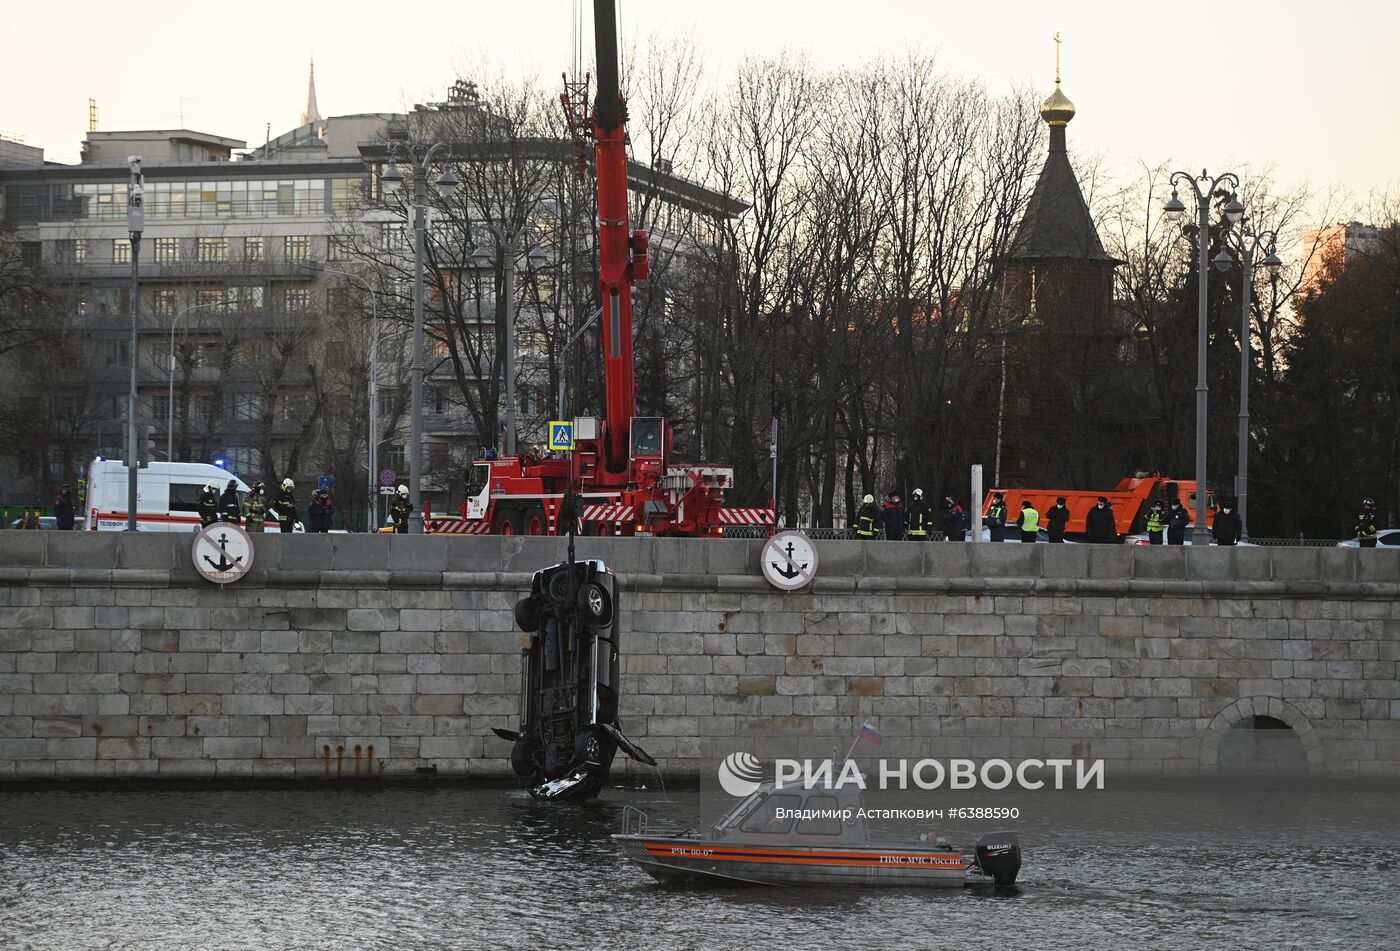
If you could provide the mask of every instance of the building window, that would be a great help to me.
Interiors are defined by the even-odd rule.
[[[447,412],[448,400],[448,393],[446,388],[441,387],[432,388],[433,412],[438,415],[442,415]]]
[[[222,310],[227,301],[226,292],[223,287],[215,288],[201,288],[196,291],[195,305],[212,310]]]
[[[74,265],[87,263],[87,239],[66,239],[55,241],[54,258],[56,263]]]
[[[263,417],[264,409],[264,400],[260,394],[237,394],[233,397],[232,416],[235,420],[258,420]]]
[[[402,411],[402,399],[399,393],[392,390],[381,389],[378,395],[378,414],[382,417],[393,417]]]
[[[251,480],[252,476],[256,474],[256,467],[260,455],[257,449],[250,447],[231,447],[226,450],[225,454],[230,470],[235,473],[245,477],[245,481]]]
[[[387,223],[382,226],[381,238],[382,242],[382,251],[389,253],[407,253],[408,247],[406,227],[405,223]]]
[[[224,237],[199,237],[197,241],[197,260],[202,263],[222,263],[228,261],[228,239]]]
[[[119,238],[113,239],[112,246],[112,263],[117,264],[129,264],[131,260],[131,243],[129,238]]]
[[[388,446],[388,467],[400,471],[405,470],[405,447],[400,444],[392,444]]]
[[[307,288],[286,288],[284,302],[286,313],[305,313],[309,308],[311,291]]]
[[[331,340],[326,343],[325,353],[326,367],[336,369],[343,369],[348,366],[350,361],[348,344],[343,341]]]
[[[228,303],[235,307],[245,309],[254,309],[263,307],[264,293],[263,285],[230,285],[226,290]]]
[[[154,258],[156,263],[161,264],[177,263],[179,259],[179,238],[155,238],[154,243]]]
[[[40,267],[42,263],[42,243],[38,241],[23,241],[21,245],[21,262],[27,268],[32,269]]]
[[[311,235],[290,235],[284,237],[284,256],[287,261],[304,261],[310,259],[311,253]]]
[[[154,290],[153,301],[154,312],[158,316],[172,316],[176,313],[177,305],[177,296],[175,288],[158,288]]]
[[[243,239],[243,258],[245,262],[261,262],[264,258],[264,238],[260,236],[250,236]]]
[[[364,184],[363,180],[356,178],[331,179],[332,214],[348,214],[357,210],[362,203],[364,195]]]
[[[351,261],[351,251],[353,239],[346,237],[332,235],[329,239],[328,260],[333,261]]]
[[[129,344],[127,340],[104,340],[104,365],[108,367],[127,366],[129,359]]]

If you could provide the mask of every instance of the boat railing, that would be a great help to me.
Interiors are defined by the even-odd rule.
[[[631,805],[624,806],[622,821],[622,831],[624,835],[641,835],[646,834],[648,826],[648,817],[645,812]]]

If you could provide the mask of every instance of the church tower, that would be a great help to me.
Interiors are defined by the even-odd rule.
[[[1003,423],[1002,483],[1008,485],[1060,485],[1071,488],[1116,484],[1124,464],[1119,417],[1125,399],[1120,330],[1114,318],[1113,291],[1115,259],[1105,251],[1068,156],[1066,132],[1077,111],[1060,86],[1059,38],[1056,34],[1056,86],[1039,111],[1049,130],[1048,153],[1005,261],[1005,279],[1002,308],[1011,378],[1000,411]]]
[[[304,108],[300,118],[300,127],[320,122],[324,119],[319,112],[316,95],[314,71],[314,57],[310,62],[310,70],[307,94]]]

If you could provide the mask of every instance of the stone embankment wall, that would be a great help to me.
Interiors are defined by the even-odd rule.
[[[581,538],[578,555],[605,558],[622,579],[623,727],[673,772],[710,772],[720,756],[777,735],[821,757],[866,719],[877,724],[898,756],[1104,757],[1110,773],[1180,774],[1213,769],[1230,727],[1263,714],[1293,727],[1314,770],[1351,774],[1400,774],[1400,552],[1302,549],[1220,549],[820,542],[821,574],[811,590],[778,595],[757,576],[760,541]],[[563,557],[561,539],[263,536],[251,576],[223,589],[198,579],[189,564],[190,536],[0,532],[0,779],[322,777],[505,774],[507,747],[489,728],[515,725],[522,639],[509,610],[535,570]]]

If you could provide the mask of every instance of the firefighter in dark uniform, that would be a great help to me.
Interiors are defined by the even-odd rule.
[[[1362,548],[1376,548],[1378,533],[1376,523],[1375,507],[1373,499],[1367,498],[1363,500],[1362,509],[1356,520],[1354,532]]]
[[[1008,512],[1007,506],[1001,493],[997,493],[993,498],[993,501],[987,512],[987,520],[990,542],[1002,542],[1004,538],[1005,525]]]
[[[400,484],[390,508],[395,534],[408,534],[408,521],[411,510],[408,487]]]
[[[924,541],[928,539],[931,516],[930,510],[923,498],[923,492],[921,488],[915,488],[912,494],[911,502],[907,510],[908,525],[907,536],[910,540],[919,541]]]
[[[248,531],[260,533],[264,531],[264,522],[267,503],[265,485],[261,482],[255,482],[245,501],[245,524]]]
[[[962,542],[966,540],[967,520],[966,514],[955,498],[945,497],[946,510],[944,520],[945,541]]]
[[[236,526],[240,525],[241,517],[241,504],[238,496],[236,480],[230,480],[221,497],[220,504],[222,511],[222,520],[231,523]]]
[[[292,533],[297,516],[296,501],[293,494],[294,484],[290,478],[284,478],[281,484],[281,489],[275,501],[276,513],[280,531],[284,533]]]
[[[206,528],[216,522],[219,516],[220,496],[216,483],[211,481],[206,484],[198,497],[197,503],[201,527]]]
[[[882,521],[880,511],[876,508],[874,496],[867,493],[863,498],[854,523],[855,538],[868,540],[876,538]]]

